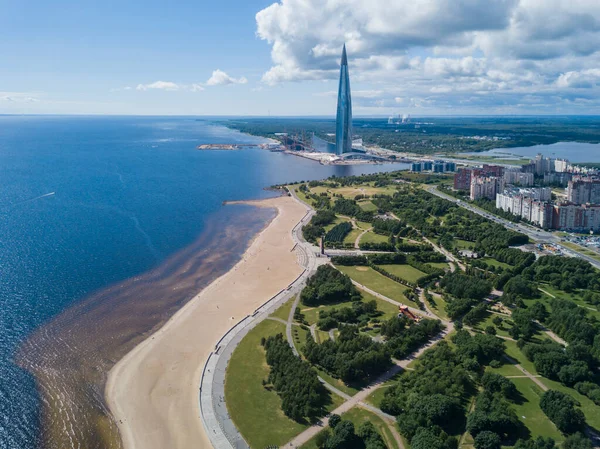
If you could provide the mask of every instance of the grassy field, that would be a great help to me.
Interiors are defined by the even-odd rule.
[[[370,421],[374,426],[378,432],[383,438],[386,444],[389,449],[399,449],[397,444],[387,424],[377,415],[369,411],[359,407],[355,407],[342,415],[342,419],[351,421],[354,425],[356,429],[365,422]]]
[[[271,320],[264,320],[246,335],[235,350],[229,363],[226,374],[225,395],[228,411],[241,434],[252,448],[263,448],[269,445],[282,445],[308,427],[296,422],[285,416],[281,410],[281,400],[275,391],[269,391],[263,387],[262,381],[268,377],[269,368],[265,361],[264,351],[260,344],[261,337],[285,333],[285,325]]]
[[[479,331],[484,332],[486,327],[491,326],[496,327],[497,335],[501,336],[510,337],[509,331],[512,327],[513,323],[510,318],[511,317],[502,316],[503,322],[500,327],[496,326],[493,322],[493,319],[500,316],[500,315],[488,312],[485,318],[474,326],[473,327]]]
[[[385,385],[377,389],[367,397],[366,402],[378,408],[380,408],[382,400],[383,400],[385,393],[387,390],[392,384],[388,384],[390,385]]]
[[[425,301],[433,313],[444,320],[448,320],[449,318],[446,312],[445,308],[447,303],[441,297],[436,295],[432,295],[435,306],[434,308],[426,299]]]
[[[359,228],[353,228],[347,235],[344,239],[343,243],[348,244],[346,243],[354,244],[359,235],[363,232],[363,230]]]
[[[310,331],[299,326],[293,326],[292,331],[292,335],[295,347],[300,352],[302,352],[302,348],[305,344],[307,336],[310,335]]]
[[[519,376],[524,375],[516,366],[505,360],[502,360],[503,365],[498,368],[487,367],[487,370],[505,376]]]
[[[359,243],[386,243],[389,241],[389,237],[383,235],[377,234],[371,231],[369,231],[362,236]]]
[[[329,374],[325,371],[317,367],[315,367],[318,373],[326,382],[340,390],[348,395],[352,396],[358,393],[359,389],[347,385],[340,379],[335,378]]]
[[[550,299],[554,297],[571,300],[579,306],[586,309],[590,315],[600,319],[600,312],[598,307],[592,305],[587,303],[581,299],[580,295],[576,293],[567,293],[563,291],[556,289],[548,284],[544,284],[540,286],[540,288],[543,294],[541,300],[544,301],[548,308],[550,308]],[[533,302],[537,300],[529,300],[525,302],[528,303]],[[538,301],[541,299],[537,299]]]
[[[345,217],[336,216],[336,218],[333,222],[328,225],[324,226],[324,229],[326,232],[330,230],[335,226],[340,223],[346,222],[350,222],[351,220]]]
[[[384,265],[380,267],[384,269],[390,273],[412,283],[416,283],[420,278],[427,274],[411,266],[406,264],[400,265]]]
[[[415,307],[417,306],[413,301],[409,301],[402,293],[409,288],[380,274],[369,267],[339,266],[338,269],[349,276],[357,282],[381,294],[398,302]]]
[[[352,307],[352,303],[350,300],[349,302],[339,303],[331,305],[323,305],[316,307],[310,307],[300,304],[300,308],[307,322],[311,325],[317,323],[320,311],[329,311],[336,308],[347,307]],[[384,313],[377,318],[382,321],[386,321],[398,314],[398,308],[393,304],[375,297],[364,290],[359,290],[362,296],[364,301],[368,301],[375,300],[377,304],[377,309]]]
[[[506,348],[505,352],[508,356],[514,359],[524,368],[530,373],[536,375],[538,374],[532,362],[530,362],[520,350],[517,346],[516,342],[512,341],[508,341],[504,341]]]
[[[468,249],[475,246],[475,242],[472,242],[460,239],[453,239],[454,245],[459,249]]]
[[[370,229],[372,227],[371,223],[359,221],[357,219],[356,223],[358,227],[364,230]]]
[[[287,186],[289,190],[294,191],[296,191],[295,192],[299,199],[307,204],[312,206],[312,200],[308,199],[308,198],[304,192],[303,192],[298,189],[299,185],[290,185],[292,186]]]
[[[330,194],[340,194],[346,198],[353,199],[358,195],[366,195],[371,196],[377,194],[393,195],[396,191],[395,186],[375,187],[368,185],[363,185],[359,187],[348,186],[333,188],[322,186],[314,187],[310,189],[312,193],[320,194],[321,193],[326,192]]]
[[[278,308],[275,312],[270,315],[272,317],[278,318],[287,321],[294,301],[295,297],[292,297],[292,298]]]
[[[491,266],[506,268],[510,269],[514,267],[506,263],[501,262],[493,258],[489,257],[485,257],[480,260]]]
[[[428,265],[435,268],[445,269],[449,269],[449,264],[446,262],[430,262],[426,264]]]
[[[531,379],[525,378],[515,378],[510,379],[515,385],[521,396],[521,400],[516,404],[512,404],[518,417],[529,430],[531,438],[537,438],[538,436],[551,437],[558,443],[562,442],[564,438],[560,432],[540,408],[539,403],[543,392],[539,386],[534,383]]]
[[[373,413],[357,406],[342,415],[342,419],[351,421],[354,425],[356,430],[363,423],[368,421],[372,423],[377,431],[382,437],[388,449],[400,449],[391,432],[387,424],[380,417]],[[317,449],[316,440],[316,436],[300,447],[300,449]],[[405,442],[405,447],[409,447],[408,446]]]
[[[376,212],[378,209],[372,202],[367,200],[368,201],[362,201],[358,202],[359,207],[364,211],[369,212]]]

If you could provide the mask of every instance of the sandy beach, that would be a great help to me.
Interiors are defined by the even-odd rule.
[[[138,345],[114,366],[109,375],[105,393],[111,411],[119,427],[125,449],[210,448],[210,443],[200,418],[198,391],[203,366],[215,344],[228,329],[294,280],[303,271],[297,262],[291,231],[306,213],[306,208],[290,197],[280,197],[261,201],[247,202],[260,207],[276,208],[278,213],[268,226],[255,238],[241,260],[232,269],[205,288],[173,316],[162,328]]]

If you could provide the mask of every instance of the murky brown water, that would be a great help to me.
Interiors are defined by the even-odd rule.
[[[183,305],[213,280],[223,274],[237,262],[253,238],[275,215],[275,210],[241,206],[227,206],[210,219],[198,240],[166,261],[155,269],[97,292],[84,299],[35,331],[21,346],[17,356],[17,363],[35,376],[41,399],[41,440],[45,448],[58,449],[76,448],[87,449],[115,449],[121,447],[117,426],[111,418],[104,401],[104,387],[110,368],[137,344],[159,328]]]

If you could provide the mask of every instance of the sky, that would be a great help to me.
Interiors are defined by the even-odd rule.
[[[600,0],[280,0],[160,1],[118,0],[0,0],[0,113],[182,115],[334,116],[342,44],[347,46],[355,116],[406,114],[418,115],[600,114]]]

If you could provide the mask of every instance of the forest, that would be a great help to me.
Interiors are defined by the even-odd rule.
[[[376,145],[392,150],[428,154],[443,152],[447,153],[483,151],[495,148],[528,146],[566,141],[574,141],[596,143],[600,143],[600,134],[594,117],[429,117],[416,119],[411,123],[399,125],[389,124],[386,118],[355,118],[353,122],[355,135],[360,136],[366,145]],[[246,118],[242,120],[236,119],[222,120],[218,123],[245,133],[277,139],[276,133],[303,134],[310,135],[314,132],[320,138],[330,141],[328,134],[335,133],[335,120],[331,118]]]

